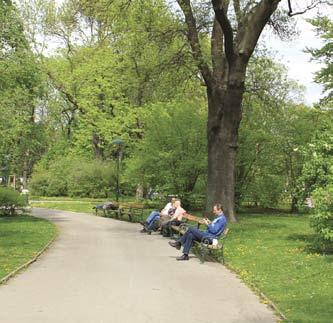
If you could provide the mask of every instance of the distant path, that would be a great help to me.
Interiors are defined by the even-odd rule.
[[[167,245],[167,240],[159,236],[139,234],[139,225],[80,213],[34,209],[33,215],[50,219],[60,227],[59,237],[45,254],[25,271],[12,279],[6,284],[0,287],[0,322],[11,323],[140,323],[148,322],[155,323],[194,323],[198,322],[207,323],[237,322],[242,323],[259,322],[266,323],[275,322],[276,319],[267,307],[259,302],[258,298],[231,273],[221,265],[207,262],[202,265],[194,256],[189,262],[178,262],[174,259],[180,252]]]

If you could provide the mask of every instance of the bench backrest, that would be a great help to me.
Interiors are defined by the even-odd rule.
[[[220,239],[225,239],[226,238],[229,231],[229,228],[225,228],[220,237]]]
[[[184,218],[188,220],[196,222],[201,224],[205,224],[205,222],[203,218],[199,217],[186,213],[183,215],[183,219]]]

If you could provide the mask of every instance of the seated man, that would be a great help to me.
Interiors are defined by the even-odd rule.
[[[176,200],[175,198],[172,198],[170,202],[165,205],[165,206],[160,212],[156,210],[152,211],[148,217],[147,217],[146,221],[140,223],[143,225],[144,228],[139,232],[148,232],[154,229],[154,223],[156,223],[160,218],[160,216],[165,216],[173,212],[174,204]]]
[[[171,226],[174,225],[179,226],[182,222],[183,215],[187,212],[181,207],[181,202],[180,200],[176,200],[175,205],[175,211],[171,218],[167,221],[165,221],[162,225],[162,230],[161,230],[164,237],[170,237],[171,235]]]
[[[205,220],[207,227],[207,231],[202,231],[196,228],[190,227],[183,236],[178,239],[177,241],[173,242],[169,241],[169,245],[179,250],[183,244],[183,254],[181,257],[177,257],[177,260],[190,260],[188,255],[194,241],[200,241],[204,238],[216,239],[221,235],[224,230],[226,226],[227,222],[226,218],[223,212],[221,204],[215,204],[213,208],[213,212],[216,217],[212,222],[206,218]]]

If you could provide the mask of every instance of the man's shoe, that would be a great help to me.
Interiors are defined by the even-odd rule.
[[[146,230],[147,234],[150,235],[151,235],[152,231],[150,230]]]
[[[189,260],[189,256],[185,254],[184,254],[181,256],[176,258],[177,261]]]
[[[144,228],[140,230],[140,233],[145,233],[147,230]]]
[[[181,246],[182,245],[178,242],[169,241],[169,243],[168,241],[169,245],[177,249],[178,250],[180,250]]]

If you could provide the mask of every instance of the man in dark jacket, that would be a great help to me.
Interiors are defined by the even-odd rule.
[[[175,242],[170,241],[169,245],[179,250],[183,244],[183,254],[181,257],[177,257],[177,260],[190,260],[188,255],[191,248],[195,240],[196,241],[201,241],[203,238],[216,239],[222,234],[226,226],[227,222],[226,218],[223,212],[221,204],[215,204],[213,208],[213,212],[216,217],[212,222],[208,219],[205,219],[205,223],[207,226],[207,231],[202,231],[196,228],[192,227],[189,228],[184,235]]]

